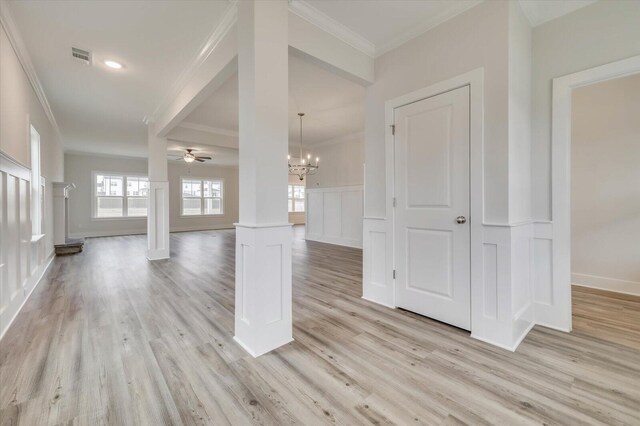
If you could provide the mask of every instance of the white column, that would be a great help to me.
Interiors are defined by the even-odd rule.
[[[166,138],[157,137],[154,132],[152,122],[148,126],[148,165],[149,187],[147,231],[148,248],[147,253],[147,259],[152,260],[165,259],[170,257],[169,242],[169,190],[167,162],[167,142]]]
[[[288,95],[288,5],[286,0],[250,0],[238,2],[239,134],[239,173],[240,201],[236,240],[235,340],[255,357],[292,341],[291,245],[292,241],[291,226],[288,222],[287,203]]]

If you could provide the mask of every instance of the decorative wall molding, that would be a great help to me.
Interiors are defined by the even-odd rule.
[[[0,295],[0,339],[2,337],[24,305],[39,282],[53,259],[53,251],[48,249],[52,248],[47,239],[41,235],[34,236],[31,221],[31,174],[30,169],[14,161],[8,156],[0,152],[0,235]]]
[[[44,90],[36,72],[25,44],[16,25],[9,8],[8,2],[2,1],[0,4],[0,24],[4,29],[10,42],[39,101],[50,123],[59,142],[61,143],[62,139],[60,131]]]
[[[390,235],[387,231],[387,222],[385,218],[364,217],[363,222],[363,298],[370,301],[392,308],[396,308],[393,277],[393,266],[391,260],[387,254],[391,250],[390,246],[392,242],[390,239]]]
[[[368,40],[344,25],[320,11],[306,2],[301,0],[289,0],[289,10],[296,15],[306,20],[321,29],[368,56],[375,57],[376,53],[376,46]]]
[[[20,178],[27,181],[31,181],[31,169],[15,160],[10,156],[1,151],[0,152],[0,171]]]
[[[229,32],[237,21],[237,4],[238,0],[231,0],[223,16],[205,41],[200,47],[196,56],[189,62],[165,95],[152,114],[144,117],[143,121],[147,124],[154,122],[186,86],[194,75],[216,48],[220,42]]]
[[[307,203],[305,237],[308,240],[358,248],[362,248],[362,239],[363,185],[352,186],[321,188],[307,188],[306,193]]]
[[[253,356],[256,357],[292,341],[292,254],[292,232],[290,224],[270,226],[264,225],[257,226],[236,224],[236,252],[235,329],[234,340]]]

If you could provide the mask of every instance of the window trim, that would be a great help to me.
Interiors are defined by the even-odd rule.
[[[288,183],[288,186],[300,186],[304,188],[304,192],[305,194],[303,198],[296,198],[295,196],[291,198],[288,197],[288,203],[292,200],[294,200],[294,210],[295,208],[295,204],[296,200],[300,200],[304,201],[304,209],[303,211],[288,211],[288,214],[303,214],[307,212],[306,195],[307,189],[305,184],[296,184]],[[295,192],[292,193],[295,195]],[[288,210],[289,210],[289,206],[288,205]]]
[[[149,190],[150,188],[150,182],[147,174],[138,172],[125,172],[103,171],[92,171],[91,190],[92,207],[91,218],[92,221],[132,220],[147,220],[148,216],[148,205],[149,195],[147,198],[147,216],[126,216],[127,208],[126,181],[126,177],[145,177],[149,182]],[[123,216],[119,217],[97,217],[97,185],[96,176],[98,175],[122,176],[124,178],[123,187]],[[143,198],[141,197],[131,197],[134,198]]]
[[[188,175],[189,176],[179,176],[178,195],[180,201],[179,210],[179,218],[190,218],[213,217],[223,217],[226,215],[225,200],[225,184],[226,186],[225,178],[192,176]],[[187,180],[214,181],[219,181],[221,184],[221,197],[220,195],[222,213],[191,215],[183,215],[183,202],[185,197],[183,195],[183,180]],[[202,202],[206,198],[212,198],[210,197],[204,197],[204,191],[201,185],[201,195],[200,199]],[[203,211],[204,205],[204,201],[201,204],[201,212]],[[197,197],[189,197],[192,198],[199,198]]]

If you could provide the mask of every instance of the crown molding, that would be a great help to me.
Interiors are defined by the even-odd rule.
[[[221,41],[229,32],[237,22],[238,12],[237,4],[239,0],[230,0],[228,7],[219,22],[203,43],[194,57],[187,65],[158,105],[152,114],[144,117],[143,121],[146,124],[153,122],[159,116],[187,85],[197,71],[213,52]]]
[[[301,0],[289,0],[289,10],[298,16],[339,39],[340,40],[370,57],[375,57],[376,53],[376,46],[368,40],[347,27],[312,6],[306,2]]]
[[[398,47],[415,38],[466,11],[482,3],[485,0],[475,0],[468,2],[450,2],[451,7],[448,9],[426,20],[418,26],[413,27],[389,41],[382,44],[376,47],[376,58]]]
[[[223,135],[233,137],[239,137],[239,132],[231,130],[204,125],[196,123],[188,122],[183,121],[176,126],[177,127],[205,132],[207,133]]]
[[[59,143],[63,143],[59,127],[52,111],[44,90],[35,70],[27,49],[16,25],[6,0],[0,0],[0,25],[3,27],[11,45],[16,54],[29,81],[51,125]]]

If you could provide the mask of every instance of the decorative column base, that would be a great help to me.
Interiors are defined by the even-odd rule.
[[[147,256],[148,260],[168,259],[170,257],[169,234],[169,183],[166,181],[149,181],[149,197],[147,225],[147,237],[148,245]]]
[[[273,225],[248,225],[236,224],[236,278],[235,301],[235,340],[252,356],[257,357],[292,341],[292,270],[291,263],[292,231],[291,224]]]

